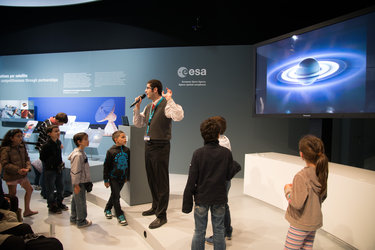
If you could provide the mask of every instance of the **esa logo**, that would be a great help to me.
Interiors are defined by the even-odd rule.
[[[192,76],[206,76],[207,74],[207,70],[203,68],[204,69],[189,69],[185,67],[180,67],[177,71],[177,73],[180,78],[184,78],[189,75]]]

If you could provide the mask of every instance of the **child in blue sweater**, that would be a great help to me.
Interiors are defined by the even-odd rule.
[[[124,226],[128,225],[124,213],[121,208],[120,203],[120,192],[126,181],[129,180],[130,153],[130,149],[125,146],[126,142],[126,134],[122,131],[117,131],[113,133],[112,138],[115,143],[107,152],[104,164],[103,177],[106,188],[111,187],[111,194],[109,199],[106,205],[104,213],[107,219],[111,219],[112,217],[111,209],[114,207],[116,216],[120,224]]]

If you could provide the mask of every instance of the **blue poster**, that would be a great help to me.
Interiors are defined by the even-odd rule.
[[[35,119],[39,121],[43,121],[60,112],[66,113],[67,115],[76,116],[76,122],[90,122],[90,124],[106,124],[110,119],[117,125],[122,125],[121,116],[125,116],[125,97],[29,97],[29,101],[34,101]]]

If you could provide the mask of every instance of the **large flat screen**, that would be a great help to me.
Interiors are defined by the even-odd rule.
[[[349,18],[341,18],[342,21],[327,25],[322,25],[318,28],[313,28],[274,39],[256,45],[255,114],[267,116],[312,117],[375,117],[375,77],[374,73],[375,59],[375,12],[366,12],[366,14]]]

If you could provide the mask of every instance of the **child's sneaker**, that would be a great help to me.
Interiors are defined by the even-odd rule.
[[[68,206],[64,205],[66,204],[61,203],[57,206],[63,211],[65,211],[69,210]]]
[[[111,210],[105,210],[104,214],[105,212],[105,217],[108,219],[112,219],[112,215]]]
[[[120,215],[118,218],[118,222],[123,226],[129,225],[128,224],[124,215]]]
[[[78,228],[82,228],[87,227],[91,225],[92,225],[92,221],[86,219],[85,223],[80,225],[77,225]]]
[[[53,206],[52,204],[49,208],[49,212],[52,213],[57,214],[61,214],[62,212],[62,211],[55,203]]]
[[[228,240],[231,240],[232,238],[232,232],[230,233],[226,233],[225,237],[227,241]]]

